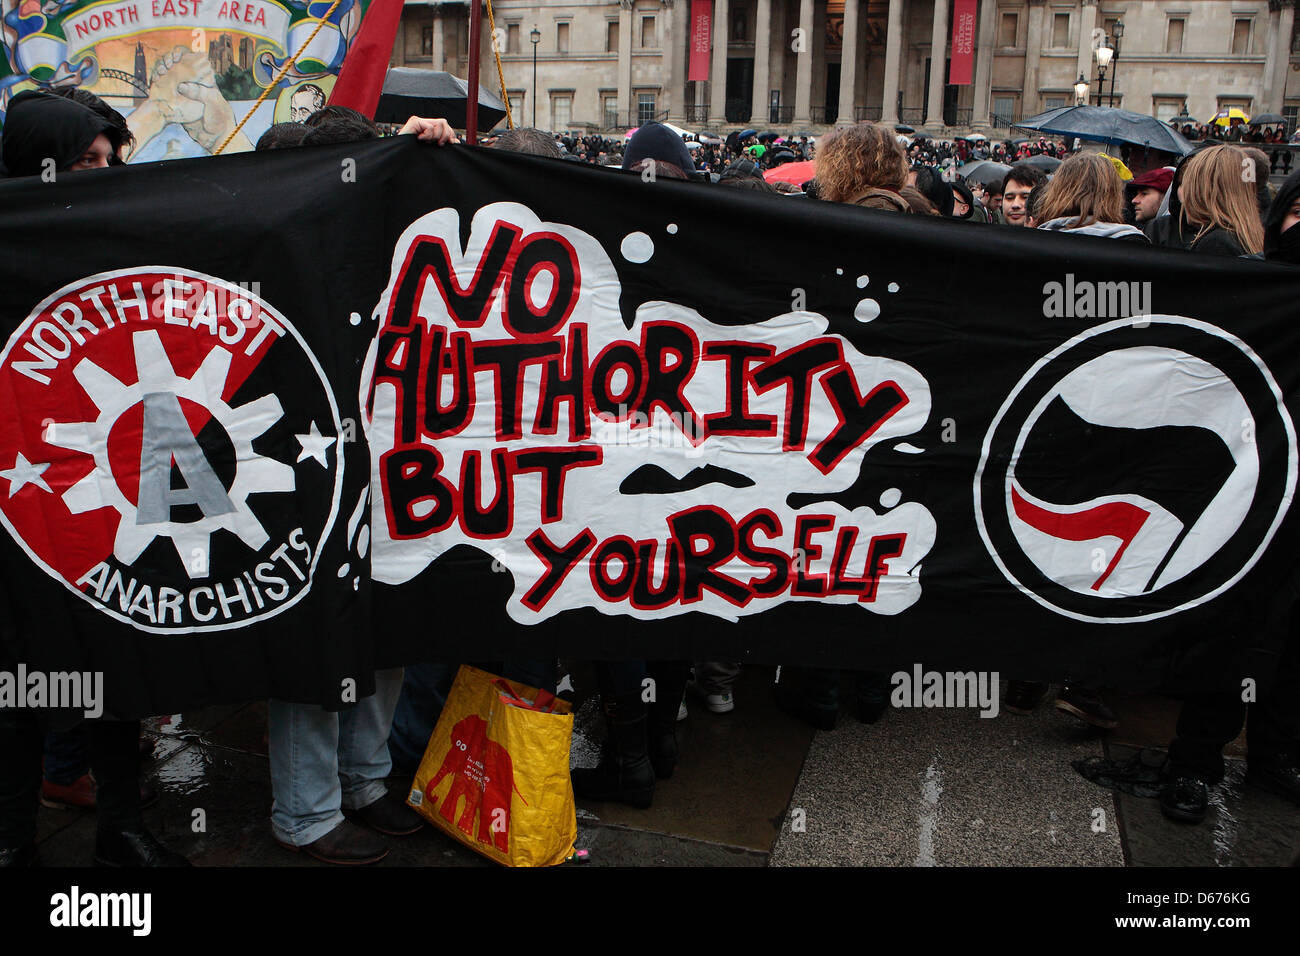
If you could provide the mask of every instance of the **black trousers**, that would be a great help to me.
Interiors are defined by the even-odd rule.
[[[1247,744],[1250,759],[1268,759],[1285,753],[1300,761],[1300,644],[1294,637],[1283,653],[1273,683],[1259,690],[1257,701],[1245,703],[1239,693],[1189,695],[1184,701],[1177,725],[1176,735],[1169,748],[1171,772],[1198,776],[1210,783],[1218,782],[1224,775],[1223,748],[1238,736],[1244,720],[1247,726]]]
[[[35,713],[25,710],[0,710],[0,847],[17,848],[34,842],[42,772],[41,765],[45,731]],[[90,742],[90,766],[97,785],[98,827],[104,832],[142,827],[139,784],[139,721],[96,720],[87,723]]]

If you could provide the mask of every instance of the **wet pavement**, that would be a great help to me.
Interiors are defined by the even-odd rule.
[[[1211,814],[1198,826],[1179,825],[1163,818],[1155,800],[1116,794],[1087,781],[1071,768],[1070,760],[1098,756],[1124,760],[1142,748],[1157,762],[1172,733],[1179,704],[1167,698],[1116,694],[1108,697],[1122,721],[1115,731],[1102,735],[1054,709],[1051,695],[1030,715],[981,718],[974,709],[893,709],[869,726],[844,713],[834,731],[815,731],[778,711],[770,699],[771,667],[745,669],[736,688],[736,711],[713,715],[693,687],[687,692],[688,719],[678,724],[682,759],[672,779],[659,782],[650,810],[579,801],[577,842],[595,866],[953,866],[1283,866],[1300,851],[1300,807],[1245,784],[1242,741],[1229,748],[1229,776],[1211,792]],[[325,866],[275,844],[268,829],[271,796],[265,740],[265,705],[252,703],[214,708],[149,722],[148,731],[158,744],[147,774],[162,798],[145,812],[146,824],[163,840],[201,866]],[[39,826],[40,856],[46,865],[87,865],[94,845],[94,812],[41,808]],[[391,840],[392,850],[381,866],[490,866],[485,860],[428,827],[412,837]],[[603,731],[588,674],[576,667],[574,766],[594,765]],[[402,791],[409,781],[392,778],[389,788]]]

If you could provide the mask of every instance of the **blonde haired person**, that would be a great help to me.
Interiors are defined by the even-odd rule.
[[[1124,204],[1123,183],[1110,160],[1096,153],[1079,153],[1068,158],[1058,169],[1035,202],[1034,218],[1043,230],[1147,242],[1147,238],[1141,230],[1124,222]]]
[[[893,132],[882,126],[865,122],[835,130],[818,144],[816,190],[819,199],[907,213],[910,208],[898,192],[907,184],[908,169],[906,156]]]
[[[1180,207],[1182,238],[1190,251],[1229,256],[1260,255],[1264,246],[1264,234],[1257,203],[1256,183],[1242,174],[1245,169],[1254,170],[1254,165],[1244,148],[1228,145],[1215,145],[1196,152],[1185,160],[1176,188]]]

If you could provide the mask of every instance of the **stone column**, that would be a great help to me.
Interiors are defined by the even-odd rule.
[[[728,0],[714,0],[712,25],[713,35],[710,87],[710,99],[709,122],[711,127],[716,128],[727,121],[725,117],[728,32]]]
[[[687,73],[687,45],[689,41],[689,0],[662,0],[672,24],[671,33],[664,38],[664,47],[671,79],[666,85],[669,99],[668,108],[670,121],[678,125],[684,125],[686,121],[685,113]]]
[[[1294,0],[1270,0],[1269,37],[1266,63],[1264,71],[1260,112],[1267,111],[1281,113],[1285,99],[1285,87],[1289,70],[1291,33],[1294,25]]]
[[[1275,80],[1273,92],[1276,103],[1275,112],[1281,113],[1285,104],[1287,80],[1290,72],[1289,66],[1291,55],[1291,41],[1295,20],[1295,0],[1283,0],[1281,5],[1279,29],[1279,43],[1280,53],[1277,66],[1277,76]]]
[[[1092,41],[1092,32],[1097,24],[1097,0],[1083,0],[1082,4],[1079,31],[1079,50],[1076,79],[1078,74],[1082,74],[1088,81],[1090,85],[1090,96],[1099,91],[1092,89],[1093,79],[1094,59]]]
[[[796,83],[794,125],[801,128],[811,125],[811,101],[813,52],[815,36],[813,31],[814,9],[813,0],[800,0],[799,30],[801,31],[798,37],[799,45],[796,55]]]
[[[860,0],[844,0],[843,39],[841,61],[840,92],[837,124],[853,124],[856,120],[854,109],[856,105],[855,94],[859,55],[858,46]]]
[[[981,0],[977,39],[976,63],[974,80],[975,84],[972,120],[972,129],[977,131],[991,128],[990,113],[991,77],[996,25],[996,0]]]
[[[769,125],[768,99],[770,90],[770,63],[772,0],[757,0],[756,25],[754,44],[754,68],[753,91],[750,124],[756,127]]]
[[[889,0],[882,100],[882,124],[892,127],[899,123],[898,106],[899,81],[903,23],[903,0]]]
[[[942,112],[944,87],[946,80],[946,54],[948,23],[948,0],[935,0],[932,29],[931,60],[927,106],[927,114],[926,129],[935,132],[941,131],[944,126]]]
[[[620,0],[619,23],[619,40],[617,78],[618,85],[617,96],[619,114],[625,114],[629,126],[637,126],[634,114],[634,109],[631,99],[631,81],[632,17],[633,0]]]
[[[433,12],[432,29],[432,70],[437,71],[445,71],[444,20],[435,8]]]
[[[1039,72],[1041,52],[1043,45],[1044,0],[1030,0],[1026,46],[1026,51],[1021,109],[1021,117],[1033,115],[1038,112],[1039,94]]]

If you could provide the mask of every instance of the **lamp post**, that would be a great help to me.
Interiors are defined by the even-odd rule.
[[[1118,61],[1120,50],[1120,42],[1124,36],[1125,28],[1122,19],[1117,19],[1112,30],[1113,42],[1113,51],[1114,67],[1111,72],[1111,91],[1108,104],[1113,107],[1115,95],[1115,83],[1117,72]]]
[[[1086,105],[1089,91],[1089,84],[1081,72],[1074,86],[1075,100],[1075,105]]]
[[[530,34],[530,39],[533,46],[533,80],[532,84],[533,104],[533,120],[532,125],[535,130],[537,119],[536,115],[537,109],[537,49],[542,35],[535,25]]]

